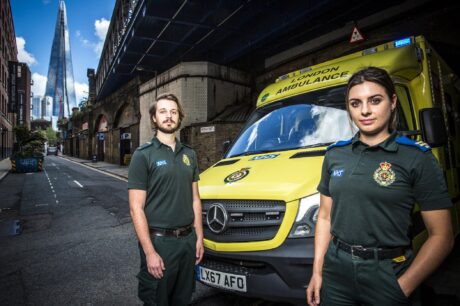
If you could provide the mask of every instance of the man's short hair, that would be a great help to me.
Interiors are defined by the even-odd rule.
[[[178,97],[171,93],[163,93],[157,97],[151,106],[149,110],[150,118],[152,124],[155,128],[157,127],[155,122],[154,122],[153,118],[156,113],[157,107],[158,102],[161,100],[167,100],[174,101],[177,105],[179,116],[179,120],[178,125],[180,126],[182,121],[185,116],[181,103],[180,103]]]

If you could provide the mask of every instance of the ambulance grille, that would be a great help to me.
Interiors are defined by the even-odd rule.
[[[216,270],[221,272],[230,273],[236,274],[247,275],[254,273],[258,270],[265,268],[265,264],[261,263],[253,264],[249,263],[249,266],[245,265],[249,262],[243,262],[233,263],[224,259],[219,258],[218,260],[214,260],[208,257],[205,257],[200,264],[202,266],[209,269]]]
[[[284,201],[247,200],[202,200],[203,218],[203,228],[205,238],[217,242],[245,242],[271,240],[275,237],[284,218],[286,206]],[[218,218],[220,222],[213,222],[212,220],[215,215],[215,206],[219,206]],[[221,209],[225,210],[227,217],[226,225],[221,225],[223,216]],[[207,218],[209,211],[214,206],[209,219],[211,225],[218,233],[211,230]]]

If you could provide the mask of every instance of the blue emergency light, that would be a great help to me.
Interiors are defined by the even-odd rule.
[[[394,43],[394,47],[397,48],[402,47],[408,45],[410,45],[412,41],[410,36],[406,38],[400,39],[401,40],[396,40]]]

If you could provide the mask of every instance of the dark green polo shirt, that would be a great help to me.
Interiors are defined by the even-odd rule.
[[[324,160],[321,180],[317,191],[333,198],[331,217],[331,234],[348,243],[372,247],[393,247],[410,245],[411,214],[415,202],[419,203],[422,210],[432,210],[448,208],[452,205],[446,186],[442,171],[428,146],[422,145],[405,137],[399,137],[394,133],[382,143],[371,147],[359,141],[359,134],[352,139],[334,144],[329,147]]]
[[[170,229],[186,226],[192,224],[194,220],[192,183],[199,180],[199,174],[197,160],[195,152],[190,148],[182,144],[176,140],[175,151],[154,137],[150,142],[143,145],[136,150],[133,155],[130,163],[128,177],[128,189],[138,189],[147,191],[147,197],[144,210],[150,227]]]

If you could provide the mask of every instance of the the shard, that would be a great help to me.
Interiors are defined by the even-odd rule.
[[[77,106],[75,93],[73,71],[71,55],[69,35],[67,24],[67,20],[66,7],[64,1],[60,0],[59,3],[59,7],[51,53],[45,95],[45,99],[52,101],[52,115],[59,118],[70,117],[70,115],[72,108]]]

